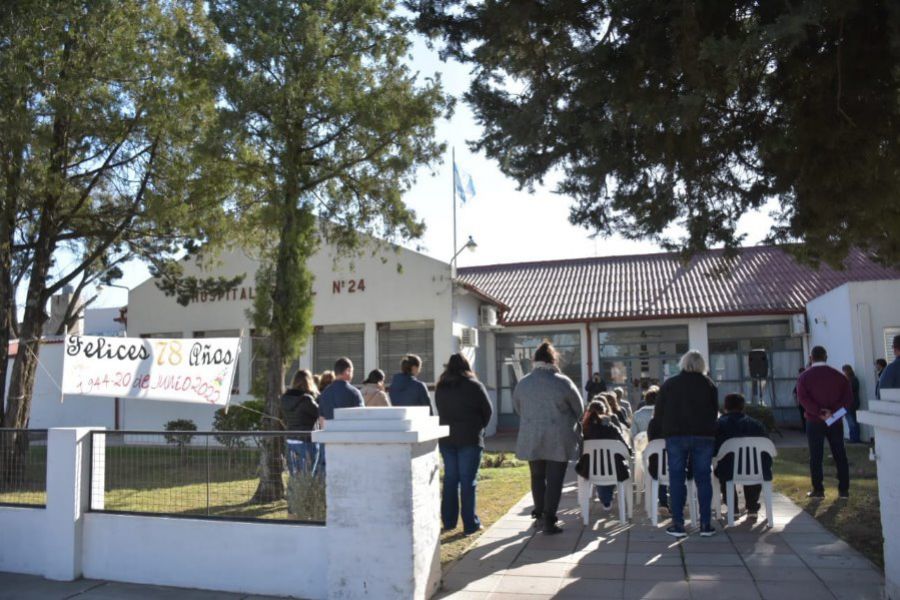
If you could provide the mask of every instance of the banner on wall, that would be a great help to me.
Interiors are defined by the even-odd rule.
[[[65,338],[64,369],[62,388],[63,394],[163,400],[226,406],[231,393],[240,345],[240,338],[165,339],[161,338],[132,338],[70,335]]]

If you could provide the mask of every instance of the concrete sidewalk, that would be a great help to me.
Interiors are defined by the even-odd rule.
[[[566,485],[560,512],[564,533],[551,537],[535,532],[530,515],[532,504],[529,494],[479,538],[474,548],[445,572],[440,597],[456,599],[530,599],[559,598],[739,600],[881,600],[883,593],[883,575],[873,564],[828,531],[784,496],[775,494],[776,527],[768,530],[763,519],[754,524],[742,521],[710,538],[700,538],[696,531],[680,542],[664,533],[665,524],[652,528],[640,503],[634,508],[635,524],[623,527],[617,522],[617,508],[606,514],[597,501],[592,502],[591,527],[582,526],[574,485]]]
[[[120,583],[84,579],[72,582],[60,582],[47,580],[41,577],[0,572],[0,600],[62,600],[66,599],[81,600],[240,600],[274,600],[275,597],[240,594],[158,586]]]

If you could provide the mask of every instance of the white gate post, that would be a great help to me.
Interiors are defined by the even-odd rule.
[[[328,597],[338,599],[375,598],[429,598],[440,584],[440,516],[438,439],[449,434],[448,427],[439,425],[437,417],[430,417],[426,407],[338,409],[324,431],[313,432],[313,441],[325,442],[327,465]]]
[[[82,547],[83,517],[88,508],[91,457],[89,433],[94,427],[51,428],[48,435],[46,529],[46,578],[68,582],[82,576]]]
[[[900,389],[881,389],[881,400],[868,400],[868,410],[858,412],[858,421],[872,426],[874,430],[881,517],[884,542],[885,585],[885,595],[888,600],[900,600],[900,501],[900,446]]]

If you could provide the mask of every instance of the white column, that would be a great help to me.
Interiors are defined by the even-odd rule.
[[[425,407],[337,409],[326,430],[313,432],[313,441],[326,443],[327,452],[327,515],[328,597],[333,599],[380,598],[428,598],[438,589],[440,578],[439,459],[437,449],[438,439],[449,434],[448,427],[439,425],[437,417],[430,417]]]
[[[367,321],[364,326],[364,377],[371,371],[377,368],[384,370],[388,379],[387,384],[398,365],[378,365],[378,349],[377,326],[376,322],[372,321]],[[362,366],[354,366],[358,369]]]
[[[90,489],[90,469],[91,457],[89,427],[50,429],[48,439],[46,530],[53,534],[46,538],[46,578],[71,582],[82,575],[82,539],[84,514],[88,509],[88,501]]]
[[[885,597],[889,599],[900,599],[900,479],[897,475],[900,471],[900,389],[881,389],[882,400],[868,400],[869,410],[857,412],[859,421],[872,426],[874,430],[879,496],[884,545],[885,581]]]
[[[706,320],[700,319],[690,319],[688,322],[689,348],[699,351],[709,363],[709,349],[707,324]]]

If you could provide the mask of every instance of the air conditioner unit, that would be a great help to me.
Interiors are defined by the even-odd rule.
[[[480,307],[480,316],[479,323],[480,327],[489,329],[498,327],[498,319],[497,310],[494,306],[485,304]]]
[[[798,314],[791,315],[791,321],[790,330],[792,336],[801,336],[807,333],[806,315],[802,313]]]
[[[460,341],[460,347],[470,347],[477,348],[479,345],[478,329],[474,328],[466,327],[461,330]]]

